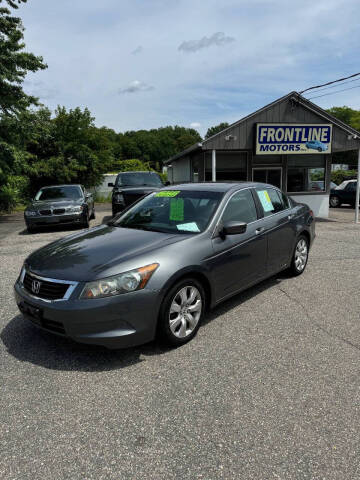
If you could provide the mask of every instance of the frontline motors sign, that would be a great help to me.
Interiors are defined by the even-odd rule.
[[[266,124],[258,123],[256,126],[256,155],[283,154],[318,154],[331,153],[332,129],[332,124],[282,124],[278,123],[274,124]]]

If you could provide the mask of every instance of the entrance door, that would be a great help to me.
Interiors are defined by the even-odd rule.
[[[282,187],[282,167],[266,167],[262,168],[258,168],[253,168],[252,173],[253,181],[258,182],[267,183],[275,186],[281,189]]]

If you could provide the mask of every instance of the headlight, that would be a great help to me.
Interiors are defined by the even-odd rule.
[[[116,204],[117,203],[124,203],[124,198],[122,194],[115,194],[114,199]]]
[[[72,207],[69,207],[68,211],[72,213],[81,213],[83,211],[83,207],[81,206],[76,206]]]
[[[36,211],[26,210],[25,211],[25,216],[30,217],[30,216],[34,216],[38,213]]]
[[[87,299],[107,297],[130,292],[143,289],[146,285],[154,272],[155,272],[159,265],[157,262],[143,267],[97,281],[86,283],[86,284],[80,296],[83,299]]]

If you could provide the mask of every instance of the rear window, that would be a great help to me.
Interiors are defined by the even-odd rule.
[[[156,173],[138,172],[131,172],[127,173],[122,173],[117,176],[116,182],[116,186],[153,186],[161,188],[163,186],[162,182],[160,178]]]

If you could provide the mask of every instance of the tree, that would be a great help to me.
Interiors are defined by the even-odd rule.
[[[17,114],[24,110],[33,104],[37,105],[38,99],[32,95],[28,95],[23,91],[22,84],[27,73],[36,71],[47,68],[47,65],[43,63],[43,58],[24,51],[25,45],[23,42],[24,36],[24,28],[20,18],[12,16],[10,10],[4,7],[0,7],[0,114],[6,115]],[[7,4],[13,8],[18,8],[18,4],[25,3],[27,0],[5,0]]]
[[[223,122],[215,126],[209,128],[205,136],[205,139],[207,139],[216,134],[229,127],[229,124],[227,122]]]
[[[360,130],[360,110],[355,110],[347,106],[340,107],[332,107],[326,111],[343,122],[349,125],[355,129]],[[332,159],[333,163],[353,165],[354,167],[357,163],[357,151],[349,151],[347,152],[338,152],[333,154]]]

